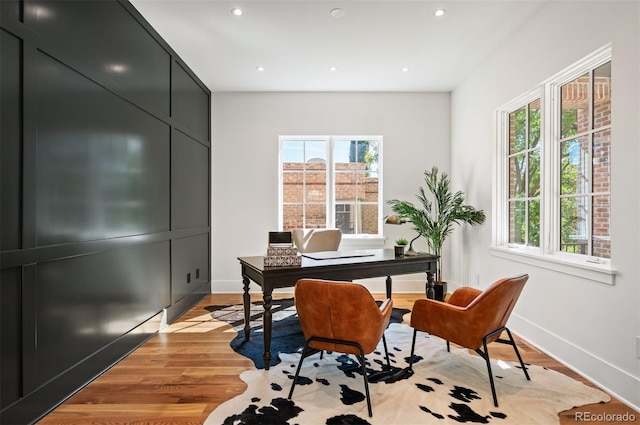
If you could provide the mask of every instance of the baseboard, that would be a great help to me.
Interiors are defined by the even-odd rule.
[[[211,292],[211,285],[209,281],[203,282],[190,293],[171,305],[169,308],[165,309],[166,317],[166,323],[172,323],[180,316],[188,311],[204,297]]]
[[[637,390],[640,386],[640,379],[595,355],[526,319],[514,313],[509,322],[509,328],[525,341],[544,353],[585,378],[610,394],[635,411],[640,411],[640,395]],[[633,401],[623,394],[632,394],[635,392],[637,399]]]

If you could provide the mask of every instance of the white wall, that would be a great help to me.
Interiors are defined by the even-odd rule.
[[[490,212],[492,207],[492,177],[494,149],[494,110],[595,50],[611,42],[613,54],[612,65],[612,217],[611,221],[612,265],[617,271],[615,286],[600,283],[492,256],[488,249],[491,243],[491,225],[475,227],[456,234],[452,243],[454,280],[474,284],[476,275],[480,276],[482,288],[499,277],[526,272],[530,278],[509,326],[523,337],[608,389],[629,404],[640,406],[640,363],[636,351],[636,338],[640,333],[640,281],[639,258],[640,176],[638,170],[640,155],[640,60],[640,11],[638,1],[548,2],[535,17],[472,73],[452,94],[452,178],[458,189],[465,190],[471,203]]]
[[[265,255],[268,231],[278,230],[278,135],[383,135],[383,199],[414,199],[421,182],[423,171],[437,165],[447,171],[450,163],[450,93],[214,93],[212,99],[212,292],[242,292],[240,267],[236,257],[243,256]],[[394,292],[418,292],[424,290],[424,274],[394,277]],[[409,238],[415,236],[409,225],[399,226],[386,225],[384,229],[388,248],[399,235]],[[384,292],[384,280],[369,280],[365,283],[373,292]],[[413,246],[426,251],[426,247],[421,241]],[[253,283],[250,292],[258,292],[259,288]],[[390,209],[385,205],[383,215],[390,214]]]

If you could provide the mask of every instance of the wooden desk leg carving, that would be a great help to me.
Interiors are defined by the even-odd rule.
[[[264,310],[263,320],[264,342],[264,351],[263,358],[265,370],[269,370],[270,366],[270,362],[271,356],[270,346],[272,330],[272,313],[271,309],[272,305],[272,292],[264,292],[263,295]]]
[[[386,281],[386,295],[389,300],[392,296],[392,278],[389,276],[387,276]]]
[[[250,282],[249,278],[243,276],[243,285],[244,289],[243,296],[244,320],[244,328],[245,340],[248,341],[250,337],[250,299],[249,288]]]
[[[427,276],[426,289],[426,295],[428,299],[435,299],[435,293],[434,284],[433,273],[431,272],[426,272]]]

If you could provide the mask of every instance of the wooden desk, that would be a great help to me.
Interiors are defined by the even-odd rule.
[[[415,256],[395,257],[393,248],[373,250],[343,252],[343,254],[362,253],[374,254],[368,256],[318,260],[302,257],[302,266],[280,267],[263,267],[263,256],[237,258],[241,264],[244,290],[243,297],[245,325],[244,329],[246,341],[250,336],[250,305],[249,286],[251,281],[255,282],[262,288],[264,312],[263,319],[264,345],[264,352],[263,356],[265,368],[269,369],[271,357],[270,347],[272,328],[272,317],[271,306],[273,290],[278,288],[293,287],[300,278],[312,278],[345,281],[386,276],[386,296],[391,299],[392,289],[392,281],[391,276],[424,272],[426,276],[426,294],[428,298],[434,298],[433,275],[436,269],[437,256],[426,254],[420,254]]]

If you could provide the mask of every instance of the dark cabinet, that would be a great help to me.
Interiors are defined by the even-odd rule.
[[[128,354],[156,331],[162,316],[173,320],[210,291],[210,91],[126,0],[15,0],[0,1],[0,108],[0,217],[0,423],[31,423]]]
[[[203,283],[209,281],[209,274],[208,247],[209,241],[207,235],[202,234],[194,236],[176,239],[172,240],[172,281],[171,302],[176,303],[189,294]]]

